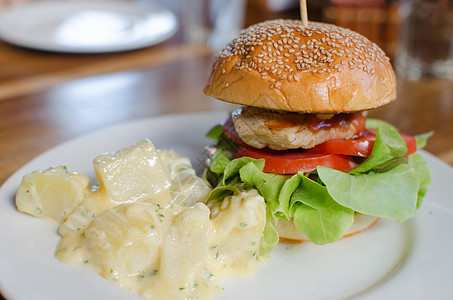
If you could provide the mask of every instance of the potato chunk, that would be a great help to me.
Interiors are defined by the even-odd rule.
[[[170,179],[154,146],[149,140],[144,140],[140,142],[118,151],[112,154],[106,154],[96,157],[94,161],[95,172],[100,185],[100,190],[105,192],[108,198],[117,203],[130,203],[145,199],[149,197],[156,199],[158,194],[167,193],[170,185]],[[159,203],[164,207],[169,203]],[[167,200],[167,197],[162,198]]]
[[[167,231],[162,240],[160,267],[161,265],[160,286],[165,288],[157,293],[165,292],[167,295],[159,297],[165,299],[199,299],[204,294],[209,293],[210,287],[213,283],[208,276],[203,276],[205,271],[205,263],[209,252],[211,235],[213,231],[213,225],[209,218],[210,210],[203,204],[199,203],[194,206],[179,214]]]
[[[254,189],[253,189],[234,196],[228,196],[221,202],[207,204],[211,211],[211,219],[214,225],[216,233],[211,241],[212,245],[210,249],[210,257],[213,258],[210,262],[210,269],[216,274],[234,275],[241,274],[251,274],[255,271],[259,261],[257,260],[261,239],[266,221],[266,207],[263,197]]]
[[[153,270],[158,269],[158,262],[160,254],[159,249],[162,227],[166,227],[167,219],[171,219],[171,215],[167,215],[157,204],[147,203],[139,203],[123,204],[106,211],[94,221],[87,229],[84,236],[83,247],[87,249],[89,254],[89,261],[93,266],[103,277],[111,279],[121,279],[129,285],[133,285],[136,277],[141,275],[142,273],[151,274]],[[128,281],[132,277],[134,277],[132,282]]]
[[[46,170],[33,172],[24,176],[20,186],[16,195],[16,206],[19,211],[44,219],[48,221],[60,224],[65,220],[82,201],[88,193],[90,184],[88,177],[80,174],[72,173],[68,172],[66,167],[57,167]]]

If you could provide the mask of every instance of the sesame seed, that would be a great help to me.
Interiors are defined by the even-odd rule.
[[[283,78],[289,81],[299,81],[299,77],[293,73],[295,69],[299,71],[310,71],[314,74],[319,73],[341,72],[344,66],[348,66],[352,69],[356,68],[375,75],[376,64],[385,62],[389,60],[378,46],[360,35],[350,30],[327,24],[312,22],[306,27],[302,27],[300,21],[282,20],[273,20],[254,25],[245,30],[219,53],[221,73],[226,75],[226,70],[223,65],[234,59],[235,63],[234,68],[249,71],[258,71],[263,79],[271,83],[273,79]],[[255,55],[250,54],[256,50],[261,53]],[[274,84],[273,88],[278,86]]]

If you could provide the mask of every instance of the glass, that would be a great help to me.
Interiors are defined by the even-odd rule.
[[[444,78],[453,80],[453,1],[449,0],[417,0],[407,1],[402,2],[400,9],[400,13],[403,18],[401,30],[400,43],[395,62],[396,66],[396,70],[399,75],[410,80],[417,80],[424,76]]]
[[[185,0],[186,8],[185,6],[183,25],[184,23],[184,36],[186,41],[190,43],[205,43],[217,50],[225,46],[230,41],[235,38],[243,27],[246,0]]]

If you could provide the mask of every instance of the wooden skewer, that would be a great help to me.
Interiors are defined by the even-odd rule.
[[[300,0],[300,13],[303,26],[308,26],[308,20],[307,5],[306,0]]]

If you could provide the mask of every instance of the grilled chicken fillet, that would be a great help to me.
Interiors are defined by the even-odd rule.
[[[349,113],[325,115],[315,114],[304,114],[289,112],[271,110],[247,106],[249,107],[241,107],[232,112],[232,117],[235,129],[243,141],[250,146],[261,149],[266,147],[276,150],[297,149],[299,148],[308,149],[329,140],[340,139],[349,139],[355,136],[364,128],[365,120],[361,113]]]

